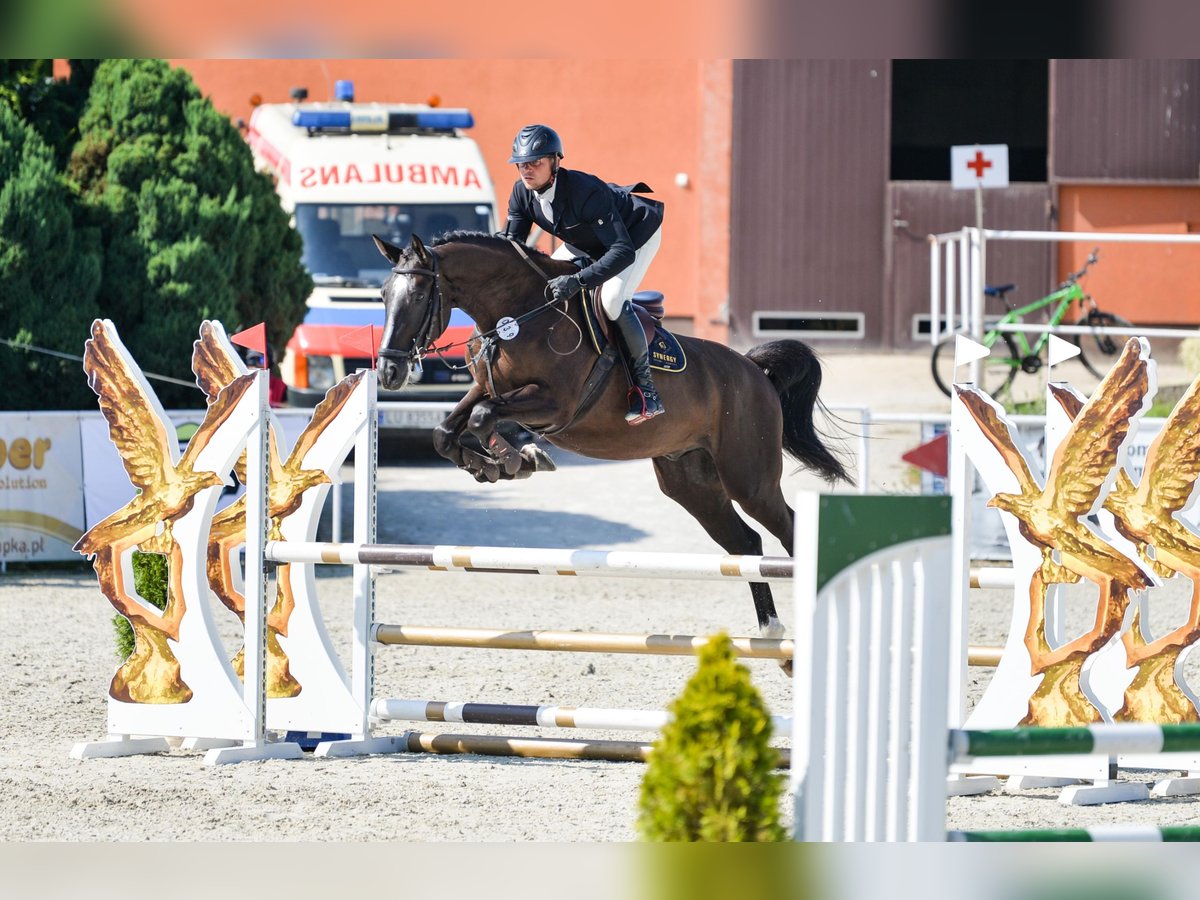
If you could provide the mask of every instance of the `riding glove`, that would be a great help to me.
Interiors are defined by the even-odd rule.
[[[583,286],[577,274],[555,277],[548,282],[555,301],[565,302],[581,291]]]

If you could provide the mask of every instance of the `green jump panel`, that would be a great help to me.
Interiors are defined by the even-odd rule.
[[[840,572],[867,556],[895,545],[926,538],[951,535],[951,500],[948,496],[850,495],[822,495],[819,500],[817,588],[821,589]]]

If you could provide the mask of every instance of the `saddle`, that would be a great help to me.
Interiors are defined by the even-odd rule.
[[[585,416],[595,404],[619,356],[610,338],[609,321],[599,301],[600,289],[585,291],[586,297],[582,303],[584,313],[583,317],[591,343],[598,357],[580,392],[580,401],[570,420],[559,427],[539,431],[544,436],[551,436],[565,430]],[[652,368],[664,372],[682,372],[686,367],[686,358],[682,347],[676,337],[660,326],[664,314],[663,293],[647,291],[633,295],[633,307],[647,336]]]
[[[661,321],[665,314],[663,293],[655,291],[640,291],[632,296],[632,305],[645,334],[650,352],[650,362],[653,369],[665,372],[680,372],[686,368],[686,357],[682,347],[676,337],[662,327]],[[589,291],[585,318],[592,344],[598,354],[602,354],[611,339],[610,322],[600,301],[600,289]]]

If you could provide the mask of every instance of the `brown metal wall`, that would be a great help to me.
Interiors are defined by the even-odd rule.
[[[754,310],[793,311],[865,312],[865,346],[883,342],[884,247],[882,242],[888,157],[887,130],[889,97],[887,60],[745,60],[734,64],[730,289],[730,344],[741,349],[752,344],[751,315]]]
[[[1200,163],[1200,60],[1086,60],[1062,59],[1051,61],[1051,178],[1120,179],[1198,179]]]
[[[912,335],[912,316],[929,312],[930,255],[926,235],[955,231],[976,221],[974,191],[952,189],[948,182],[894,182],[889,185],[889,201],[893,222],[890,308],[893,312],[888,338],[893,346],[900,349],[915,347],[929,338],[914,342]],[[1016,283],[1018,289],[1008,295],[1015,305],[1024,305],[1045,295],[1055,286],[1053,265],[1054,249],[1049,243],[991,241],[988,245],[986,281],[990,284]],[[1000,229],[1048,229],[1052,191],[1048,185],[1035,183],[1013,183],[1007,189],[984,191],[984,227]],[[1003,306],[996,300],[989,300],[987,312],[1003,312]]]

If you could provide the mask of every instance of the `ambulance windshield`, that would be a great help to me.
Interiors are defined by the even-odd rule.
[[[295,224],[304,241],[303,261],[317,284],[333,284],[350,287],[380,287],[390,271],[387,261],[377,250],[371,238],[375,234],[398,246],[407,246],[414,232],[427,243],[448,232],[458,230],[489,231],[491,227],[491,207],[486,204],[298,204],[295,209]]]

